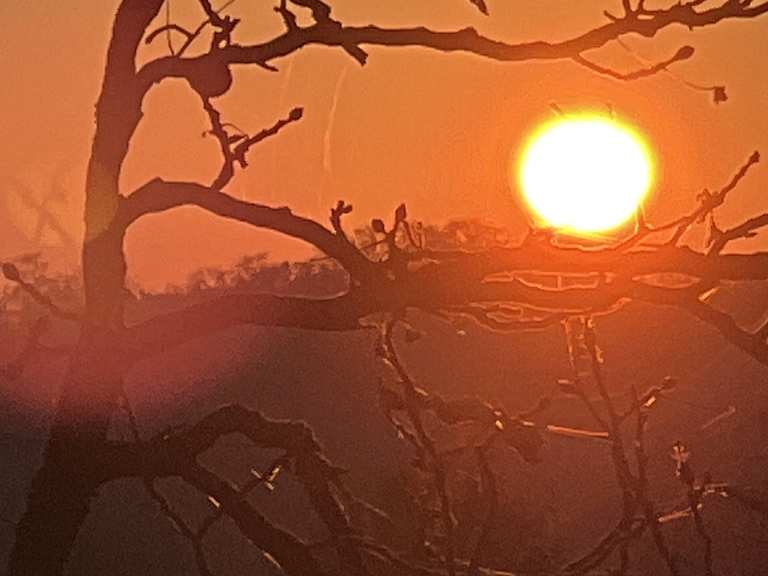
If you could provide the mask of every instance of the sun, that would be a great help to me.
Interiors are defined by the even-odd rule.
[[[583,234],[607,231],[620,226],[635,214],[650,189],[653,179],[653,163],[650,150],[644,139],[635,129],[612,118],[594,114],[559,117],[536,130],[527,143],[518,166],[518,177],[524,198],[541,225]]]

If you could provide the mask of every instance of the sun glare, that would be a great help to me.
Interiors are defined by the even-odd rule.
[[[635,214],[650,188],[654,176],[650,151],[641,135],[631,128],[611,118],[597,115],[576,116],[560,117],[540,127],[529,140],[519,163],[518,175],[524,198],[541,224],[575,233],[591,233],[607,231],[623,224]]]

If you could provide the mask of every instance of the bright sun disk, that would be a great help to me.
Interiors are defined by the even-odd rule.
[[[633,129],[613,119],[597,115],[560,117],[546,124],[534,133],[523,152],[518,175],[525,200],[543,225],[578,233],[600,232],[618,227],[635,214],[649,190],[653,179],[653,169],[650,151],[642,137]]]

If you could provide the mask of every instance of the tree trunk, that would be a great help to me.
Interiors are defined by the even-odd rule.
[[[65,386],[50,433],[44,456],[44,463],[34,478],[27,499],[27,509],[16,530],[16,542],[11,554],[8,570],[8,575],[57,575],[62,573],[78,532],[89,511],[90,500],[98,488],[98,470],[94,463],[106,437],[111,415],[115,407],[116,391],[120,390],[120,380],[103,360],[108,341],[94,333],[82,336],[79,350],[68,372]]]
[[[43,465],[34,478],[28,497],[26,511],[16,530],[16,539],[9,563],[8,576],[50,576],[62,573],[78,532],[89,511],[90,500],[99,486],[93,458],[102,449],[122,385],[122,376],[116,368],[115,351],[110,345],[123,323],[123,303],[126,267],[123,251],[123,231],[114,225],[114,217],[120,200],[118,186],[121,168],[133,134],[142,116],[141,107],[143,95],[137,87],[135,61],[136,51],[145,31],[163,4],[163,0],[122,0],[115,17],[101,92],[96,108],[96,128],[87,174],[85,215],[86,235],[83,251],[83,269],[86,304],[86,316],[77,348],[64,382],[63,390],[45,452]]]

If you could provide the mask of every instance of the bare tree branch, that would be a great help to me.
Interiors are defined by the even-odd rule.
[[[162,212],[176,207],[188,205],[197,206],[223,217],[248,223],[255,226],[274,230],[289,236],[303,240],[315,246],[326,254],[337,259],[352,276],[359,281],[370,281],[378,276],[373,264],[349,242],[313,220],[294,215],[289,208],[273,208],[240,200],[196,183],[184,182],[167,182],[160,179],[154,179],[143,186],[122,201],[115,225],[125,229],[145,214]]]
[[[668,8],[637,14],[630,14],[565,41],[553,43],[540,41],[511,44],[484,37],[471,28],[448,32],[438,32],[424,28],[388,29],[375,26],[347,27],[330,18],[330,10],[312,11],[317,23],[309,27],[291,27],[282,35],[263,44],[248,46],[231,44],[214,55],[206,55],[190,59],[162,58],[146,65],[139,73],[139,84],[144,93],[151,85],[169,77],[190,77],[198,73],[201,69],[239,64],[264,64],[289,54],[305,46],[315,44],[340,47],[352,52],[357,60],[364,64],[365,56],[355,52],[362,45],[397,46],[419,46],[445,52],[462,51],[501,61],[514,62],[533,60],[572,59],[591,49],[598,48],[624,35],[633,33],[652,38],[660,30],[675,25],[682,25],[691,29],[712,25],[727,19],[755,18],[768,12],[768,3],[751,5],[725,0],[720,5],[698,11],[695,3],[678,3]]]
[[[244,133],[230,134],[221,120],[219,113],[208,98],[202,97],[203,106],[211,122],[211,128],[210,132],[219,142],[223,157],[223,165],[218,175],[210,187],[214,190],[222,190],[227,186],[234,176],[235,163],[239,164],[242,169],[248,166],[246,156],[252,146],[276,134],[285,126],[301,119],[304,111],[300,108],[294,108],[286,118],[278,121],[271,127],[260,131],[251,137]]]
[[[703,218],[725,202],[729,194],[745,176],[751,167],[760,161],[760,153],[755,150],[744,165],[736,172],[728,183],[715,194],[711,194],[707,191],[703,192],[700,197],[701,203],[700,207],[692,213],[681,220],[673,236],[669,241],[670,245],[675,245],[694,222],[703,220]]]
[[[15,283],[37,303],[41,306],[46,309],[54,316],[66,320],[77,322],[81,322],[83,319],[82,315],[61,309],[61,308],[32,284],[24,280],[17,268],[13,263],[7,262],[2,264],[1,268],[4,277],[8,280]]]
[[[655,75],[661,71],[665,70],[674,63],[686,60],[692,57],[694,53],[693,47],[689,46],[683,46],[673,56],[663,61],[653,65],[630,72],[625,73],[617,72],[609,68],[597,64],[578,54],[573,57],[573,61],[596,73],[614,78],[614,79],[626,81],[639,79]]]
[[[489,463],[486,455],[486,451],[495,435],[490,437],[484,446],[477,447],[475,451],[481,473],[482,481],[483,491],[487,496],[487,508],[485,518],[471,557],[468,569],[468,576],[477,576],[482,560],[482,556],[489,537],[491,532],[492,524],[495,519],[498,512],[498,500],[499,500],[496,477]]]
[[[435,488],[439,497],[441,518],[446,540],[445,553],[445,563],[448,576],[455,576],[456,572],[455,560],[456,558],[454,537],[455,529],[451,502],[446,485],[447,480],[445,468],[432,440],[425,429],[420,413],[419,396],[416,386],[400,360],[394,345],[393,332],[396,323],[390,320],[383,329],[382,338],[383,353],[396,374],[403,389],[405,409],[416,433],[416,438],[425,463],[432,471]]]
[[[285,451],[284,457],[295,461],[294,470],[304,487],[313,506],[335,539],[346,564],[354,573],[364,575],[366,571],[353,540],[348,539],[352,531],[345,514],[334,492],[342,471],[331,464],[323,455],[320,447],[311,430],[301,422],[269,420],[258,413],[236,405],[224,407],[209,415],[188,430],[174,435],[162,435],[141,444],[111,443],[99,455],[100,483],[124,477],[137,476],[152,478],[179,476],[204,493],[213,496],[220,505],[222,511],[236,522],[243,532],[257,547],[270,553],[288,574],[307,575],[323,573],[312,556],[308,546],[289,533],[277,528],[264,518],[243,499],[247,490],[239,491],[195,462],[195,457],[210,448],[218,438],[237,432],[243,434],[257,446],[264,448],[279,448]]]

